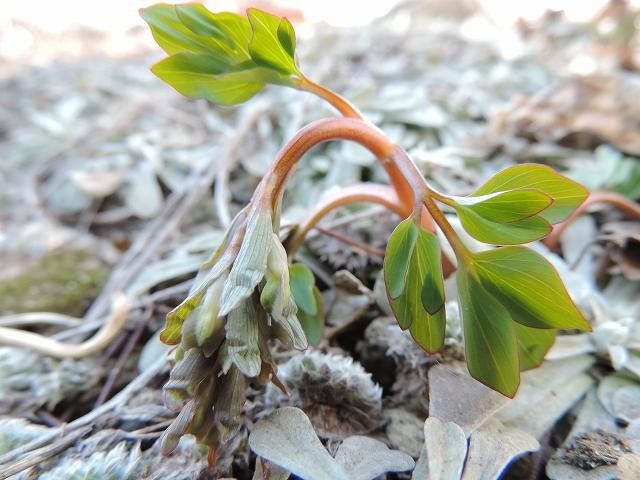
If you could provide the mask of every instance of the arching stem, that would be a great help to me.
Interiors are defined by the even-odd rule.
[[[362,183],[345,187],[331,195],[324,198],[314,207],[287,242],[287,249],[291,257],[296,252],[304,240],[309,231],[326,215],[337,208],[353,203],[360,202],[366,202],[378,204],[383,206],[402,217],[405,217],[411,213],[406,207],[402,205],[395,191],[392,187],[386,185],[371,183]]]
[[[630,217],[640,218],[640,205],[630,200],[623,196],[613,192],[600,191],[590,193],[586,200],[576,209],[568,219],[554,227],[552,232],[545,238],[544,243],[550,250],[554,250],[558,245],[561,237],[565,230],[581,215],[594,205],[603,203],[612,205]]]
[[[406,179],[398,162],[404,162],[411,164],[403,167],[405,171],[418,170],[413,163],[406,155],[391,159],[389,155],[401,149],[390,140],[378,129],[369,123],[353,118],[334,118],[319,120],[301,129],[280,151],[253,198],[263,201],[268,197],[272,202],[282,190],[290,172],[304,154],[312,148],[322,143],[333,140],[348,140],[355,141],[369,150],[378,158],[390,177],[400,175],[404,184],[400,188],[395,183],[393,187],[402,206],[414,205],[416,192],[414,181],[410,182]]]
[[[357,108],[349,101],[340,95],[304,76],[300,78],[295,86],[299,89],[313,94],[324,100],[331,105],[345,117],[358,119],[366,122],[367,120]],[[410,202],[413,198],[411,190],[405,179],[398,169],[396,165],[391,164],[385,168],[389,177],[390,183],[395,189],[398,196],[403,203]]]

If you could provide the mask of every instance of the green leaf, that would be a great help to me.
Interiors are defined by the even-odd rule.
[[[204,295],[204,292],[195,295],[189,296],[168,314],[167,314],[165,326],[160,334],[160,340],[164,343],[170,345],[175,345],[179,343],[181,339],[181,332],[183,323],[191,313],[200,303]]]
[[[441,251],[439,243],[436,236],[424,230],[420,229],[412,261],[418,264],[423,273],[419,278],[422,278],[421,297],[421,301],[422,305],[427,312],[432,315],[441,310],[444,305],[444,285],[441,258]]]
[[[520,382],[518,348],[514,326],[508,312],[478,281],[465,267],[461,265],[456,274],[460,306],[462,312],[465,352],[468,368],[472,376],[484,384],[508,397],[514,397]]]
[[[409,328],[410,333],[416,344],[428,353],[434,353],[440,349],[444,343],[446,320],[445,309],[443,308],[434,313],[414,319]]]
[[[483,286],[495,296],[510,313],[513,320],[526,326],[543,329],[570,329],[591,330],[590,326],[571,299],[557,272],[546,259],[531,249],[521,246],[509,246],[478,253],[473,255],[473,266]]]
[[[290,37],[286,32],[287,26],[280,28],[281,22],[280,18],[263,11],[253,8],[247,10],[248,17],[253,33],[249,46],[249,52],[252,58],[257,64],[274,69],[285,75],[299,74],[294,58],[292,49],[295,45],[295,39]],[[285,43],[281,42],[280,37],[284,37]]]
[[[316,311],[314,314],[310,314],[301,309],[298,312],[297,316],[309,344],[316,346],[319,344],[322,339],[324,326],[324,304],[322,296],[319,290],[316,286],[313,286],[312,293],[314,297],[314,302],[316,306]]]
[[[160,3],[140,10],[140,15],[149,25],[155,40],[162,49],[170,55],[183,52],[213,54],[220,61],[228,65],[235,63],[231,54],[233,50],[226,43],[215,37],[198,35],[185,26],[179,18],[174,6]]]
[[[215,15],[207,9],[201,4],[189,4],[175,5],[174,7],[178,18],[189,30],[198,35],[211,36],[225,40],[225,33],[216,24]]]
[[[525,326],[514,322],[514,326],[517,338],[519,350],[519,360],[520,370],[523,371],[538,367],[542,362],[546,354],[555,342],[556,334],[555,330],[538,329]]]
[[[456,204],[465,207],[480,216],[490,221],[500,223],[508,223],[518,221],[532,216],[547,208],[553,201],[551,197],[539,190],[535,189],[519,189],[502,192],[498,192],[479,196],[457,197],[452,197]]]
[[[228,12],[213,13],[206,9],[202,4],[194,4],[175,5],[176,12],[179,19],[190,31],[197,35],[214,38],[221,41],[220,49],[225,51],[232,58],[239,62],[244,62],[250,59],[248,48],[252,33],[248,18]]]
[[[296,38],[294,29],[290,21],[286,18],[282,18],[278,27],[277,33],[278,39],[280,43],[287,53],[293,58],[295,53],[296,42]]]
[[[418,228],[415,223],[410,217],[403,221],[394,229],[388,242],[383,265],[385,282],[387,286],[387,291],[391,300],[398,298],[404,290],[408,269],[418,235]]]
[[[294,263],[289,268],[289,279],[291,291],[296,304],[300,310],[310,315],[315,315],[317,311],[316,299],[314,295],[314,291],[315,279],[313,274],[306,265],[299,263]]]
[[[553,199],[553,203],[538,215],[554,225],[564,220],[587,198],[588,190],[581,185],[568,178],[561,175],[549,167],[536,164],[520,164],[508,168],[498,173],[473,193],[475,196],[510,190],[525,188],[534,188],[542,191]]]
[[[235,71],[223,73],[225,66],[212,56],[203,54],[185,53],[181,53],[171,56],[161,61],[152,67],[152,72],[183,95],[193,98],[203,98],[220,105],[233,105],[245,102],[261,90],[274,76],[271,71],[261,68],[256,68],[240,71]]]
[[[415,227],[416,241],[411,240],[413,227],[403,224],[396,228],[397,235],[391,248],[387,252],[385,260],[385,280],[390,290],[388,278],[402,278],[402,268],[407,268],[403,289],[398,297],[393,299],[389,293],[391,307],[401,328],[409,329],[416,342],[428,352],[435,352],[443,345],[445,331],[444,292],[439,243],[434,235],[416,226],[409,220]],[[408,252],[409,257],[408,266],[399,268],[393,265],[394,259],[402,263],[406,263],[406,247],[412,245]],[[386,273],[391,271],[391,277]]]
[[[527,218],[509,223],[500,223],[494,222],[482,217],[467,207],[456,205],[455,207],[463,227],[469,234],[478,240],[485,243],[499,245],[508,245],[526,243],[541,239],[551,232],[552,226],[540,216],[534,215]]]

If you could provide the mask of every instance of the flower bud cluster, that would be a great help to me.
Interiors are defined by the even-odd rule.
[[[269,347],[272,338],[291,343],[293,347],[301,350],[307,347],[306,335],[297,318],[298,309],[289,282],[289,267],[286,252],[275,232],[279,229],[278,221],[274,221],[270,208],[251,205],[234,219],[221,246],[200,271],[189,296],[167,316],[167,323],[160,336],[163,342],[177,346],[173,352],[174,363],[168,381],[164,387],[164,397],[167,407],[179,413],[162,438],[162,452],[169,453],[175,449],[182,434],[194,434],[199,442],[214,448],[230,440],[241,428],[243,407],[249,382],[264,385],[271,381],[281,386],[276,374],[276,366]]]

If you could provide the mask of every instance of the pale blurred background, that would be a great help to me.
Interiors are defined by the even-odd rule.
[[[58,55],[78,55],[99,48],[104,53],[118,55],[154,45],[149,34],[138,35],[143,23],[138,15],[138,10],[155,2],[140,0],[115,0],[105,1],[83,0],[3,0],[0,4],[0,62],[13,62],[37,63]],[[518,43],[511,31],[518,21],[534,21],[541,18],[547,11],[562,12],[569,21],[584,22],[592,19],[607,7],[625,4],[632,8],[640,5],[640,0],[621,1],[595,0],[539,0],[527,2],[516,2],[505,0],[420,0],[413,2],[436,14],[449,15],[453,12],[471,12],[461,27],[465,34],[477,39],[501,41],[506,55],[518,55]],[[386,14],[399,4],[401,0],[325,0],[321,1],[299,0],[207,0],[202,3],[214,11],[241,11],[249,5],[278,11],[306,25],[302,27],[298,26],[302,36],[309,33],[308,25],[324,22],[334,26],[351,27],[364,25]],[[86,42],[78,42],[69,33],[84,30]],[[615,25],[610,22],[600,27],[614,29]]]

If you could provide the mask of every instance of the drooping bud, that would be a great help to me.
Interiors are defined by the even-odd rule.
[[[249,377],[255,377],[259,375],[261,368],[261,359],[258,338],[259,334],[258,317],[256,313],[252,297],[242,302],[239,307],[230,312],[228,320],[226,324],[227,344],[227,351],[230,359],[243,374]]]
[[[271,238],[273,234],[273,229],[270,206],[265,207],[255,206],[250,211],[247,220],[247,225],[243,240],[228,278],[225,284],[221,295],[220,316],[225,316],[240,305],[243,300],[250,296],[258,284],[264,277],[267,266],[267,260],[271,246]]]

